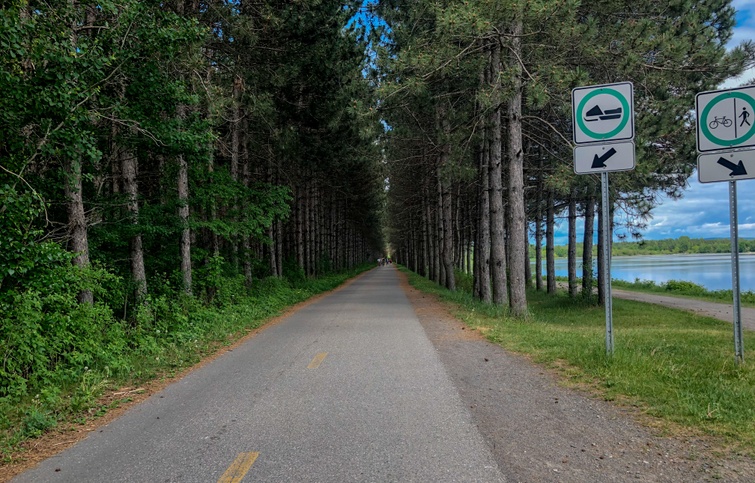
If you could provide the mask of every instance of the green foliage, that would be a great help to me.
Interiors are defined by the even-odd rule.
[[[229,344],[288,307],[321,292],[333,289],[349,278],[373,266],[369,263],[351,270],[313,279],[302,278],[294,282],[276,278],[259,279],[248,289],[241,277],[219,277],[215,305],[208,306],[191,297],[150,296],[147,301],[136,309],[132,325],[117,321],[109,307],[99,302],[92,306],[77,304],[76,297],[79,287],[75,283],[78,270],[67,266],[57,274],[69,288],[48,295],[30,291],[16,296],[11,303],[0,305],[0,357],[4,363],[0,367],[0,449],[10,452],[19,441],[38,436],[64,418],[91,414],[103,392],[111,388],[140,383],[159,374],[188,367],[221,345]],[[100,277],[108,283],[114,283],[109,277]]]
[[[120,370],[123,365],[122,355],[126,347],[124,337],[125,329],[122,323],[115,320],[110,309],[102,303],[92,305],[78,304],[77,296],[82,284],[74,267],[61,267],[55,274],[59,282],[55,292],[42,292],[31,290],[17,294],[9,301],[1,303],[0,338],[4,361],[0,371],[0,396],[18,400],[28,395],[30,388],[40,388],[59,382],[73,382],[89,368],[109,366]]]
[[[731,243],[729,239],[693,239],[685,236],[674,239],[654,240],[646,240],[635,242],[624,242],[614,243],[612,253],[617,256],[630,255],[680,254],[715,253],[730,253],[731,249]],[[740,253],[750,253],[755,252],[755,240],[751,239],[739,239],[739,246]]]
[[[42,241],[43,231],[36,225],[38,218],[45,208],[36,193],[20,192],[11,184],[0,185],[0,239],[0,301],[8,298],[13,291],[23,286],[41,291],[58,282],[53,273],[57,267],[70,262],[71,254],[67,253],[57,244],[50,241]]]

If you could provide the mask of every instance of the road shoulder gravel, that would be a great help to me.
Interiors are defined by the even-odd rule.
[[[755,462],[750,459],[721,459],[712,454],[712,445],[702,437],[661,437],[640,423],[635,412],[559,385],[557,375],[532,363],[522,356],[510,354],[451,316],[446,306],[434,297],[411,288],[402,273],[402,284],[426,332],[473,418],[508,481],[517,482],[549,481],[560,482],[701,482],[708,481],[755,482]]]

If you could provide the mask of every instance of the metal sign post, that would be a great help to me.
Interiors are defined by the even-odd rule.
[[[603,237],[602,241],[604,248],[602,251],[602,256],[603,286],[605,297],[606,329],[606,351],[609,356],[614,354],[614,341],[612,311],[611,274],[610,266],[611,262],[611,226],[609,196],[609,181],[607,172],[602,172],[601,177],[602,207],[602,221],[603,225],[602,230]]]
[[[755,86],[698,93],[696,97],[697,139],[697,150],[701,153],[698,157],[698,179],[703,183],[728,181],[729,185],[731,255],[735,360],[737,365],[744,362],[744,352],[741,316],[738,229],[737,196],[736,181],[755,178],[755,129]]]
[[[613,355],[614,347],[611,282],[611,253],[612,225],[609,194],[608,172],[631,170],[635,168],[633,84],[629,82],[576,88],[572,90],[572,108],[574,151],[574,170],[576,174],[601,174],[602,210],[602,230],[603,236],[600,242],[603,246],[601,264],[605,300],[606,322],[606,351],[609,356]]]
[[[732,280],[733,304],[734,340],[735,346],[735,359],[737,364],[744,363],[744,350],[741,317],[740,285],[739,262],[738,225],[737,198],[736,181],[729,181],[729,188],[730,216],[731,250]]]

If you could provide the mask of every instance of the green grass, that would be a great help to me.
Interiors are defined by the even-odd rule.
[[[654,418],[670,431],[684,429],[721,438],[722,442],[737,451],[755,456],[755,365],[751,362],[755,356],[755,332],[745,332],[746,363],[738,367],[734,362],[733,333],[730,323],[659,306],[617,299],[613,300],[614,314],[615,354],[608,358],[605,349],[605,310],[601,307],[589,305],[580,299],[574,300],[562,293],[555,296],[533,291],[528,293],[530,316],[524,321],[507,317],[503,310],[491,308],[472,299],[471,294],[463,292],[451,293],[415,274],[409,274],[412,285],[453,304],[455,315],[471,327],[478,329],[492,341],[511,351],[529,355],[533,361],[558,370],[566,380],[586,388],[600,397],[634,407]]]

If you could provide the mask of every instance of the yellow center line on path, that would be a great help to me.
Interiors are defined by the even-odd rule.
[[[245,453],[240,453],[231,465],[219,479],[217,483],[240,483],[246,474],[252,466],[260,454],[257,452],[249,452]]]
[[[328,354],[327,352],[321,352],[323,353],[318,353],[313,359],[307,367],[309,369],[315,369],[319,367]]]

